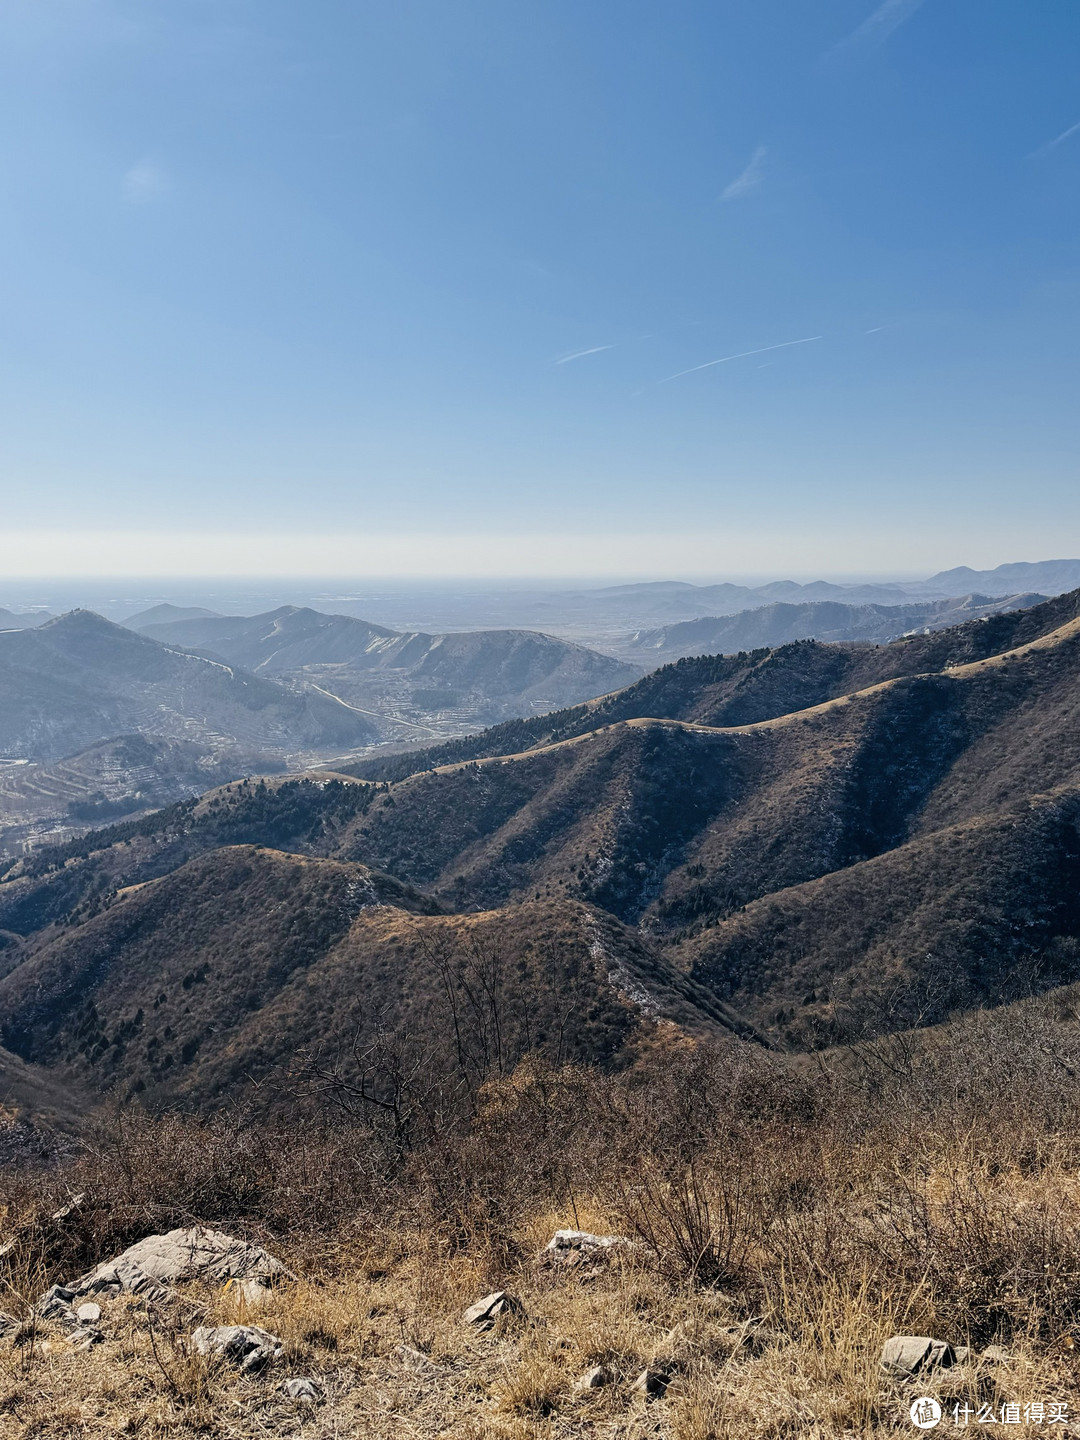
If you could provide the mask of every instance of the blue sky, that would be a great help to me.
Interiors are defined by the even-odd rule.
[[[613,0],[6,0],[0,8],[0,562],[9,572],[638,574],[897,573],[1080,553],[1080,253],[1080,5],[1062,0]]]

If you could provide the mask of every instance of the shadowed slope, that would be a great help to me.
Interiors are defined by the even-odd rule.
[[[20,1056],[68,1070],[89,1086],[209,1105],[279,1072],[306,1046],[339,1055],[388,1033],[397,1045],[420,1045],[433,1071],[465,1064],[476,1081],[510,1067],[527,1051],[608,1065],[624,1062],[666,1033],[658,1022],[672,1021],[692,1032],[729,1033],[737,1022],[707,991],[674,969],[616,921],[579,904],[539,904],[468,917],[433,916],[431,903],[394,881],[360,866],[244,847],[216,851],[134,891],[122,892],[103,914],[31,951],[0,985],[3,1041]]]

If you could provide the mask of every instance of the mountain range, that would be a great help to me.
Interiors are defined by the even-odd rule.
[[[913,632],[947,628],[1007,610],[1027,608],[1047,598],[1038,594],[1021,594],[998,600],[972,593],[959,598],[909,603],[903,605],[851,604],[822,600],[797,604],[777,602],[723,617],[708,617],[633,633],[618,648],[628,658],[659,663],[701,654],[730,653],[811,638],[832,642],[870,641],[882,644]]]
[[[211,746],[281,754],[329,747],[354,748],[370,742],[376,735],[371,721],[334,698],[312,692],[295,692],[276,682],[149,639],[87,611],[75,611],[31,629],[0,632],[0,756],[49,762],[123,734],[187,740]]]
[[[540,634],[507,631],[445,636],[403,635],[353,619],[286,607],[265,616],[231,618],[162,604],[123,627],[83,610],[21,628],[0,629],[0,850],[18,848],[47,834],[56,838],[112,816],[155,808],[242,774],[288,769],[395,740],[402,743],[478,729],[492,714],[527,712],[583,699],[624,684],[642,669]]]
[[[810,642],[670,664],[615,694],[434,749],[357,764],[356,773],[239,781],[156,813],[6,863],[0,876],[0,1042],[26,1068],[85,1087],[208,1106],[256,1088],[268,1103],[300,1052],[387,1043],[423,1051],[430,1063],[507,1066],[528,1050],[622,1066],[651,1048],[706,1034],[796,1050],[854,1040],[1064,985],[1080,976],[1080,590],[1034,606],[880,646]]]
[[[264,676],[286,677],[324,690],[387,721],[421,723],[432,712],[458,712],[476,726],[507,715],[538,713],[621,687],[642,673],[640,667],[541,633],[509,629],[444,634],[402,633],[349,616],[324,614],[309,608],[286,606],[254,617],[220,616],[148,622],[145,615],[129,622],[142,634],[166,644],[186,647]]]
[[[16,613],[0,607],[0,631],[33,628],[54,617],[46,612],[34,611]]]
[[[722,617],[777,604],[804,605],[828,602],[852,606],[903,606],[964,597],[975,593],[994,598],[1024,594],[1056,595],[1080,587],[1080,560],[1055,560],[1042,562],[1013,562],[986,571],[960,566],[923,579],[886,582],[773,581],[759,586],[731,583],[697,585],[674,581],[634,583],[571,593],[538,596],[520,607],[521,620],[563,633],[580,633],[588,643],[601,643],[622,650],[621,638],[628,632],[710,617]]]

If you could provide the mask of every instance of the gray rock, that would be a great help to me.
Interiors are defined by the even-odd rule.
[[[892,1374],[904,1377],[914,1376],[932,1369],[950,1367],[956,1363],[956,1353],[947,1342],[924,1336],[892,1336],[883,1347],[880,1363],[883,1369]]]
[[[74,1291],[65,1287],[53,1284],[39,1300],[36,1308],[42,1319],[55,1321],[63,1325],[74,1325],[78,1324],[71,1302],[75,1297]]]
[[[85,1351],[102,1342],[104,1337],[100,1330],[91,1326],[79,1326],[77,1335],[73,1342],[73,1349],[80,1351]]]
[[[51,1217],[52,1221],[57,1223],[61,1222],[71,1214],[82,1206],[85,1200],[85,1192],[82,1192],[72,1197],[69,1203],[53,1213]]]
[[[429,1356],[412,1347],[405,1344],[401,1344],[396,1347],[395,1353],[405,1367],[417,1374],[433,1373],[437,1368]]]
[[[633,1248],[633,1241],[627,1237],[606,1235],[602,1236],[578,1230],[565,1229],[556,1231],[545,1248],[545,1254],[555,1259],[566,1259],[574,1252],[583,1252],[594,1256],[618,1249]]]
[[[999,1364],[1006,1363],[1012,1358],[1010,1350],[997,1345],[989,1345],[982,1350],[978,1357],[979,1363],[992,1364]]]
[[[279,1280],[297,1278],[283,1264],[260,1247],[222,1233],[195,1226],[148,1237],[130,1247],[114,1260],[100,1265],[76,1282],[77,1294],[88,1294],[117,1283],[128,1293],[143,1294],[152,1286],[171,1286],[196,1279],[224,1285],[229,1280],[261,1279],[267,1285]]]
[[[192,1332],[192,1341],[198,1354],[219,1356],[247,1371],[262,1369],[282,1354],[283,1340],[258,1327],[234,1325],[236,1326],[200,1327]]]
[[[283,1388],[288,1397],[306,1406],[314,1406],[322,1397],[322,1389],[316,1382],[307,1377],[295,1377],[284,1380]]]
[[[661,1396],[666,1392],[672,1378],[670,1370],[665,1367],[657,1366],[649,1366],[640,1373],[634,1381],[631,1388],[632,1392],[652,1397]]]
[[[487,1295],[466,1310],[462,1317],[463,1321],[483,1331],[491,1330],[502,1315],[523,1314],[524,1310],[520,1301],[506,1292],[500,1290]]]
[[[602,1387],[611,1383],[612,1377],[611,1373],[604,1365],[597,1365],[583,1373],[574,1384],[573,1389],[574,1394],[583,1394],[590,1390]]]
[[[19,1322],[13,1317],[4,1312],[0,1312],[0,1338],[4,1338],[16,1332],[19,1328]]]
[[[272,1298],[272,1288],[260,1278],[253,1278],[236,1281],[230,1281],[227,1288],[231,1293],[235,1293],[248,1309],[259,1309],[265,1307]]]
[[[80,1325],[94,1325],[101,1319],[101,1307],[93,1302],[85,1302],[76,1309],[76,1317]]]

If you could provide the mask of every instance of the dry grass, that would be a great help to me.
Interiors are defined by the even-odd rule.
[[[110,1143],[100,1138],[68,1170],[4,1176],[0,1232],[19,1237],[0,1265],[1,1308],[27,1324],[0,1345],[1,1440],[96,1440],[136,1434],[151,1440],[450,1436],[470,1439],[846,1440],[914,1434],[907,1411],[915,1394],[935,1393],[946,1408],[1015,1405],[1080,1404],[1080,1114],[1073,1079],[1049,1028],[1039,1032],[1045,1063],[1031,1055],[1027,1030],[988,1049],[980,1021],[914,1050],[885,1047],[803,1074],[754,1053],[669,1056],[650,1074],[611,1079],[586,1071],[527,1067],[486,1089],[478,1113],[429,1127],[424,1145],[402,1154],[378,1128],[283,1127],[236,1115],[207,1121],[123,1117]],[[250,1308],[236,1290],[198,1292],[152,1313],[130,1296],[106,1302],[102,1344],[80,1353],[56,1326],[30,1323],[32,1301],[50,1281],[69,1279],[135,1238],[188,1217],[255,1237],[275,1251],[301,1276]],[[284,1341],[284,1358],[264,1376],[247,1376],[193,1354],[188,1337],[199,1316],[209,1323],[256,1322]],[[906,1385],[880,1371],[881,1343],[894,1332],[936,1335],[957,1345],[1008,1347],[1008,1358],[968,1363]],[[552,1231],[566,1226],[635,1237],[603,1263],[553,1264],[540,1258]],[[525,1306],[485,1335],[462,1325],[461,1311],[482,1294],[505,1287]],[[286,1375],[312,1376],[324,1400],[307,1410],[282,1393]],[[1080,1427],[1018,1422],[1008,1434],[1080,1434]],[[85,1188],[87,1200],[59,1225],[47,1217],[67,1196]],[[633,1384],[646,1366],[668,1382],[646,1397]],[[582,1390],[576,1382],[595,1365],[605,1367],[606,1384]]]
[[[148,1440],[187,1440],[191,1437],[402,1436],[604,1437],[661,1436],[674,1440],[835,1440],[912,1434],[906,1410],[915,1393],[936,1393],[948,1404],[1067,1399],[1076,1395],[1077,1370],[1067,1349],[1021,1343],[1005,1365],[944,1372],[938,1381],[905,1386],[884,1376],[877,1365],[881,1343],[906,1317],[868,1283],[852,1291],[840,1279],[809,1297],[793,1289],[782,1296],[759,1338],[732,1320],[738,1301],[709,1291],[676,1288],[651,1265],[615,1266],[585,1281],[523,1261],[505,1281],[524,1301],[527,1315],[484,1336],[460,1324],[460,1305],[478,1294],[463,1268],[449,1284],[426,1284],[433,1257],[418,1237],[400,1236],[392,1268],[373,1279],[369,1255],[341,1256],[334,1273],[279,1288],[254,1316],[225,1291],[213,1297],[207,1319],[223,1323],[250,1318],[286,1340],[286,1358],[263,1377],[245,1377],[192,1353],[183,1316],[150,1316],[130,1298],[107,1302],[104,1344],[80,1354],[51,1326],[35,1345],[0,1346],[0,1435],[11,1440],[95,1440],[136,1434]],[[312,1375],[326,1391],[323,1404],[306,1411],[282,1395],[280,1381],[288,1374]],[[672,1378],[666,1395],[646,1399],[631,1388],[644,1365],[664,1366]],[[612,1383],[575,1394],[574,1381],[595,1363],[607,1366]],[[403,1339],[430,1357],[417,1371],[399,1355]],[[1018,1425],[1009,1433],[1044,1434],[1047,1427]],[[732,1343],[732,1328],[754,1343]]]

